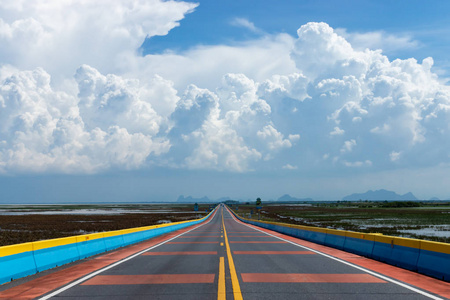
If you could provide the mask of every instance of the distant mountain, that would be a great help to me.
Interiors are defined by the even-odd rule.
[[[216,202],[223,202],[231,199],[233,198],[227,197],[222,197],[218,199],[217,198]]]
[[[343,198],[342,200],[346,201],[369,200],[391,200],[395,201],[412,200],[412,201],[419,200],[410,192],[403,195],[400,195],[392,191],[385,190],[383,189],[382,189],[374,191],[370,190],[365,193],[357,193],[349,195]]]
[[[436,197],[433,197],[428,200],[432,201],[440,201],[440,199]]]
[[[185,197],[182,195],[180,195],[177,200],[177,202],[191,203],[206,202],[216,202],[206,197],[207,196],[200,198],[194,198],[191,196]]]
[[[299,198],[291,197],[290,195],[286,194],[277,199],[278,202],[290,202],[294,201],[298,202],[313,201],[313,199],[311,198]]]

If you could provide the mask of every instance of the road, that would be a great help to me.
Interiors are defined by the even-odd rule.
[[[274,300],[279,299],[396,299],[446,299],[450,292],[448,284],[428,277],[382,264],[354,255],[247,225],[235,219],[225,207],[220,206],[213,217],[208,222],[191,229],[175,233],[148,244],[144,244],[101,256],[81,264],[73,271],[64,270],[39,278],[0,293],[0,298],[77,299],[266,299]],[[77,274],[77,280],[68,280]],[[61,283],[57,284],[58,279],[65,279]],[[94,262],[99,265],[92,269]]]

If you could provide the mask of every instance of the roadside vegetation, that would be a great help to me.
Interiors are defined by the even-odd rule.
[[[264,204],[260,212],[260,219],[262,220],[302,225],[369,233],[381,233],[385,235],[422,239],[450,243],[450,202],[435,202],[399,201],[395,202],[361,201],[352,202],[348,201],[337,201],[337,202],[281,204],[272,203]],[[239,215],[249,218],[258,219],[257,209],[253,203],[239,205],[236,211],[236,206],[232,207]]]

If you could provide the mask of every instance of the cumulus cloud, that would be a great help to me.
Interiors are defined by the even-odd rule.
[[[15,73],[3,81],[0,87],[0,130],[1,134],[0,149],[0,171],[8,172],[17,170],[21,172],[34,172],[51,171],[71,173],[84,172],[95,172],[115,167],[129,169],[141,168],[150,156],[156,156],[169,150],[170,144],[166,138],[156,137],[162,118],[156,115],[150,104],[140,99],[137,92],[139,85],[137,81],[129,82],[112,75],[105,76],[92,68],[84,66],[77,70],[76,76],[80,92],[78,96],[55,90],[50,86],[51,76],[42,69]]]
[[[135,53],[146,37],[166,34],[173,28],[179,25],[178,21],[182,19],[184,15],[193,11],[198,4],[184,2],[155,0],[122,0],[113,2],[102,0],[93,2],[85,0],[78,1],[66,0],[57,1],[45,0],[30,1],[13,1],[18,4],[11,5],[9,1],[0,1],[0,55],[2,63],[9,64],[25,69],[33,69],[37,67],[41,67],[53,74],[69,76],[82,64],[88,64],[104,72],[117,72],[121,70],[123,57]]]
[[[22,1],[0,2],[0,59],[0,172],[96,172],[113,168],[134,169],[156,164],[166,167],[242,172],[257,170],[262,167],[309,170],[319,166],[324,170],[375,166],[379,169],[408,164],[435,165],[448,160],[449,136],[450,89],[432,72],[433,58],[427,58],[420,62],[412,58],[389,60],[381,51],[360,48],[353,39],[325,23],[308,23],[300,27],[295,38],[286,34],[268,35],[237,45],[198,46],[181,53],[166,53],[142,57],[137,51],[146,36],[167,34],[185,15],[195,9],[196,4],[174,1],[118,1],[113,7],[107,2],[37,0],[31,6]]]
[[[292,147],[292,143],[288,139],[284,139],[284,135],[279,132],[271,125],[267,125],[261,130],[257,132],[257,136],[266,143],[268,148],[272,150],[274,150],[284,148],[288,148]]]
[[[276,152],[292,147],[292,142],[299,140],[300,136],[296,134],[290,134],[287,140],[283,134],[276,129],[270,121],[271,106],[257,95],[258,86],[255,82],[242,74],[228,74],[223,77],[222,84],[213,92],[206,89],[201,89],[194,85],[189,86],[179,101],[176,109],[170,118],[174,125],[170,135],[176,146],[170,154],[176,156],[177,163],[192,169],[206,169],[227,170],[237,172],[244,172],[252,169],[251,164],[262,159],[270,160]]]

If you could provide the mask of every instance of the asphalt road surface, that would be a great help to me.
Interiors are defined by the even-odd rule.
[[[21,299],[59,299],[184,299],[347,299],[382,300],[445,299],[450,295],[450,284],[354,255],[241,223],[223,206],[219,207],[209,221],[193,228],[186,229],[161,238],[100,256],[77,265],[36,279],[0,292],[0,298]]]

